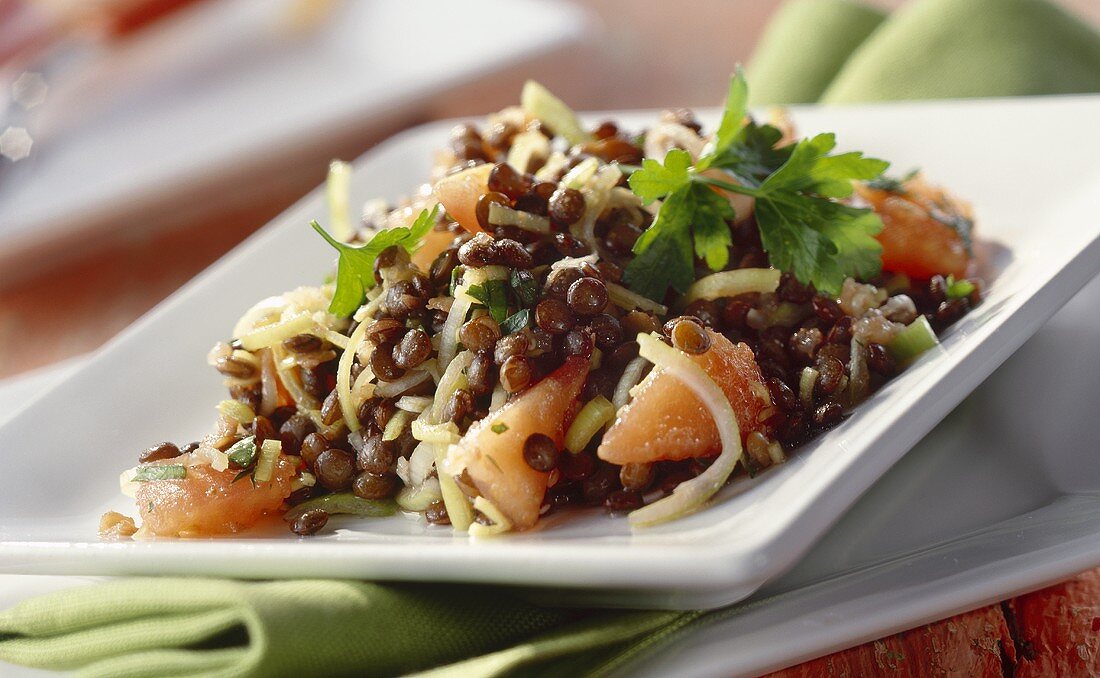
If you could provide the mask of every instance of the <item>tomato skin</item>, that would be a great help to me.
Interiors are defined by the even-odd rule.
[[[957,278],[967,278],[971,257],[965,241],[956,229],[933,216],[938,215],[969,220],[969,208],[945,193],[925,183],[918,178],[905,183],[901,192],[886,191],[863,185],[857,185],[857,194],[870,205],[883,221],[883,229],[876,237],[882,246],[883,269],[890,272],[903,273],[913,278],[925,280],[935,275],[953,275]]]
[[[475,234],[484,230],[478,221],[476,213],[477,203],[481,196],[488,192],[488,177],[494,165],[482,164],[442,178],[434,186],[434,193],[448,214],[466,230]]]
[[[549,474],[532,469],[524,459],[523,446],[528,437],[536,432],[547,435],[561,448],[565,432],[576,410],[576,404],[589,370],[588,360],[571,356],[555,371],[492,414],[474,424],[458,444],[461,456],[466,460],[466,471],[478,490],[513,522],[513,528],[519,530],[533,526],[537,520],[547,486]]]
[[[633,400],[621,410],[615,422],[605,433],[597,454],[600,458],[615,464],[639,463],[713,456],[721,451],[719,435],[710,413],[690,389],[673,376],[655,369],[637,388]],[[736,413],[743,442],[753,430],[769,435],[768,427],[758,419],[768,404],[756,393],[766,388],[751,349],[743,343],[733,344],[723,335],[707,330],[711,338],[711,348],[703,354],[689,356],[722,388]]]

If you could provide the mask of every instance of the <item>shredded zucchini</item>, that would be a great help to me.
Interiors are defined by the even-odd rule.
[[[596,173],[599,168],[599,162],[594,156],[583,160],[566,173],[562,178],[560,182],[568,188],[579,190],[583,188],[592,178]]]
[[[923,353],[940,343],[926,316],[920,316],[894,337],[887,347],[889,353],[899,364],[906,365],[912,362]]]
[[[439,481],[435,478],[430,478],[418,487],[404,486],[398,493],[395,499],[398,506],[402,509],[407,511],[420,512],[424,511],[432,504],[443,499]]]
[[[396,401],[396,408],[418,414],[422,412],[432,405],[433,398],[426,396],[403,396]]]
[[[484,537],[498,535],[509,531],[512,526],[511,521],[491,502],[484,497],[478,496],[474,501],[473,507],[494,522],[491,526],[473,522],[468,528],[471,536]]]
[[[805,367],[800,375],[799,388],[800,398],[804,406],[808,407],[812,404],[814,388],[819,375],[819,371],[811,367]]]
[[[473,522],[473,509],[470,504],[469,500],[459,487],[452,476],[441,471],[448,447],[446,444],[434,444],[437,473],[440,484],[441,493],[448,516],[455,531],[460,532],[466,531]]]
[[[351,370],[358,350],[364,342],[367,327],[370,323],[361,321],[359,325],[349,338],[348,345],[343,352],[339,360],[337,370],[337,394],[343,418],[351,432],[359,431],[360,425],[358,420],[357,405],[353,397],[351,386]]]
[[[430,443],[438,443],[449,444],[458,442],[460,436],[458,428],[455,423],[450,421],[437,424],[427,424],[419,418],[412,422],[411,428],[413,437],[420,441]]]
[[[497,225],[511,225],[529,231],[542,234],[549,234],[551,230],[551,224],[549,218],[518,210],[496,203],[490,203],[488,218],[490,224]]]
[[[286,339],[306,332],[314,328],[316,321],[307,313],[303,313],[280,320],[273,324],[262,327],[244,335],[239,338],[241,346],[248,351],[255,351],[269,347]]]
[[[389,419],[383,431],[382,436],[382,441],[389,441],[396,440],[408,426],[412,418],[411,413],[403,410],[397,410]]]
[[[588,402],[579,412],[565,435],[565,448],[575,454],[583,451],[593,437],[608,423],[614,419],[616,412],[614,405],[600,394]]]
[[[273,476],[276,462],[281,452],[281,441],[276,439],[267,439],[261,444],[259,457],[256,463],[254,479],[258,483],[265,483],[270,481]]]
[[[242,424],[249,424],[253,422],[256,416],[253,410],[246,404],[240,401],[234,400],[223,400],[218,404],[217,409],[222,415],[233,419]]]
[[[665,315],[669,312],[667,307],[634,292],[618,284],[607,282],[605,285],[611,302],[621,308],[628,310],[638,309],[659,315]]]
[[[351,222],[349,204],[351,166],[345,162],[336,160],[330,162],[326,184],[326,195],[327,199],[331,234],[337,239],[344,242],[349,241],[354,233]]]
[[[781,272],[777,269],[754,268],[756,269],[741,269],[718,272],[701,278],[691,285],[682,301],[685,305],[700,299],[712,300],[723,297],[732,297],[751,292],[774,292],[779,285]]]
[[[506,162],[520,172],[525,173],[529,172],[533,161],[547,159],[550,153],[550,143],[548,138],[540,132],[532,130],[516,134],[513,138],[507,157]]]
[[[331,515],[342,514],[353,515],[361,517],[384,517],[392,515],[396,512],[396,504],[390,500],[371,500],[361,498],[350,492],[342,492],[319,496],[297,505],[284,514],[284,520],[291,522],[301,515],[313,509],[322,509]]]
[[[572,109],[543,86],[532,80],[525,82],[521,95],[521,106],[527,117],[539,120],[552,132],[563,137],[571,144],[580,144],[591,140],[591,136],[584,130]]]

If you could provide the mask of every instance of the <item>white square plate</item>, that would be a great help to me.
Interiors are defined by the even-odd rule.
[[[796,453],[786,465],[728,487],[709,509],[661,528],[631,534],[625,520],[608,518],[600,512],[559,514],[537,531],[479,542],[403,518],[336,522],[340,533],[300,540],[288,533],[267,532],[228,539],[100,543],[94,533],[99,514],[109,508],[134,511],[116,491],[118,470],[132,465],[138,451],[157,440],[192,440],[207,429],[223,388],[202,357],[256,298],[321,279],[331,265],[330,251],[305,225],[325,210],[316,191],[113,341],[84,368],[26,408],[0,430],[0,448],[8,467],[0,482],[0,571],[81,574],[204,574],[249,577],[327,576],[403,580],[464,581],[575,589],[588,604],[711,608],[738,600],[789,568],[859,496],[1092,276],[1100,264],[1100,169],[1091,160],[1100,152],[1100,136],[1084,134],[1100,113],[1100,96],[1063,98],[793,109],[802,132],[837,131],[841,144],[892,160],[899,171],[919,165],[934,179],[975,202],[990,286],[987,300],[946,334],[942,346],[865,402],[849,420]],[[444,140],[446,124],[435,124],[401,135],[368,154],[357,165],[354,199],[400,195],[425,176],[432,150]],[[654,112],[613,114],[629,126],[642,127],[654,119]]]

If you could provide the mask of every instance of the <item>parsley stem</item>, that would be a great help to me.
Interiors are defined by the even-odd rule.
[[[763,194],[757,189],[704,176],[697,174],[692,174],[692,180],[697,182],[726,190],[732,192],[755,197],[759,197]]]

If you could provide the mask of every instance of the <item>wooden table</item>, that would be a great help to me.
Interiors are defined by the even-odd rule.
[[[293,179],[275,183],[258,203],[236,206],[232,211],[104,242],[75,244],[84,254],[70,258],[63,266],[37,272],[0,288],[0,379],[95,349],[322,180],[327,157],[298,158]],[[1100,570],[1094,570],[1052,587],[888,637],[781,671],[776,676],[955,675],[1027,676],[1100,674]],[[670,16],[664,4],[619,0],[594,0],[588,4],[602,19],[606,31],[583,81],[574,78],[579,71],[570,64],[539,68],[539,78],[583,108],[651,107],[713,104],[719,97],[732,64],[747,59],[757,36],[779,0],[700,0],[677,4],[678,12]],[[480,114],[512,103],[515,94],[487,85],[467,96],[452,98],[425,112],[421,119]],[[379,139],[367,133],[349,136],[348,147],[332,150],[335,157],[354,157]],[[1100,25],[1100,4],[1093,0],[1063,0],[1065,4]],[[705,64],[697,57],[700,43],[709,46]],[[876,0],[876,4],[895,6],[899,0]],[[659,40],[661,50],[650,49]]]

